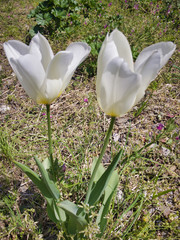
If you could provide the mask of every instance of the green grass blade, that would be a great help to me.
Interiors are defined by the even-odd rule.
[[[136,214],[133,220],[128,226],[123,234],[122,239],[124,239],[124,238],[128,233],[131,229],[134,224],[138,218],[140,214],[143,204],[144,201],[144,197],[142,197],[139,208],[138,209],[135,214]]]
[[[152,197],[152,199],[154,199],[161,196],[173,191],[175,191],[175,189],[170,189],[168,190],[162,191]]]

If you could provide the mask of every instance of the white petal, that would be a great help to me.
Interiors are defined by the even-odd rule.
[[[176,46],[171,42],[159,42],[161,43],[154,44],[144,49],[139,55],[135,63],[135,72],[136,72],[142,75],[142,84],[139,90],[137,95],[135,104],[141,100],[145,93],[145,91],[149,85],[156,77],[161,68],[164,66],[172,55],[175,50]]]
[[[68,71],[69,66],[72,62],[73,58],[73,54],[69,52],[63,51],[58,53],[57,53],[49,65],[47,71],[44,85],[45,93],[44,93],[47,99],[49,99],[49,102],[51,102],[58,97],[62,93],[65,79],[66,74]]]
[[[154,80],[158,73],[159,72],[161,59],[162,57],[161,52],[158,51],[158,50],[154,50],[156,51],[152,52],[150,56],[143,62],[141,64],[137,70],[136,68],[136,73],[137,73],[141,74],[142,78],[142,83],[137,95],[136,104],[144,95],[145,91],[149,85],[152,80]]]
[[[41,61],[45,71],[46,71],[48,66],[50,62],[54,56],[54,55],[48,41],[47,40],[44,36],[39,33],[32,38],[29,48],[30,47],[29,53],[34,55]]]
[[[65,75],[62,79],[63,79],[63,84],[62,91],[66,88],[70,81],[77,67],[86,59],[89,54],[91,50],[91,49],[88,45],[88,44],[81,42],[73,42],[75,43],[71,43],[66,49],[66,51],[71,53],[73,57],[71,62],[70,63],[68,67],[68,70]]]
[[[114,42],[116,46],[118,53],[118,54],[120,58],[124,59],[124,61],[128,63],[129,67],[132,70],[130,71],[134,71],[134,66],[132,54],[131,49],[129,43],[127,39],[122,32],[121,32],[116,29],[111,33],[111,35],[110,36]]]
[[[3,44],[4,50],[9,61],[10,61],[11,58],[16,59],[17,59],[22,55],[24,55],[28,53],[29,49],[29,47],[25,44],[19,41],[13,40],[9,40],[11,41],[6,42]]]
[[[86,59],[89,54],[91,50],[90,46],[87,44],[83,42],[73,42],[75,43],[71,43],[66,49],[66,51],[73,53],[73,62],[72,60],[71,66],[75,66],[73,67],[75,68]]]
[[[141,83],[141,79],[139,75],[135,73],[134,73],[130,70],[128,65],[123,59],[116,57],[109,63],[107,67],[104,71],[102,77],[102,79],[97,79],[100,83],[100,87],[96,87],[98,101],[101,107],[106,114],[112,116],[121,116],[125,114],[127,112],[133,107],[136,97],[136,95]]]
[[[52,101],[59,96],[60,96],[69,83],[71,79],[73,74],[77,67],[88,55],[91,49],[90,48],[86,43],[82,43],[78,42],[77,43],[73,43],[69,45],[66,51],[62,51],[56,54],[49,66],[47,72],[46,81],[45,86],[46,84],[45,90],[46,88],[45,94],[49,101]]]
[[[44,103],[40,101],[43,99],[44,99],[41,88],[44,80],[45,74],[44,70],[41,64],[38,60],[34,55],[26,54],[28,55],[22,56],[18,59],[17,60],[11,59],[11,64],[13,65],[13,69],[16,74],[18,79],[25,90],[30,97],[35,101],[39,103]]]
[[[98,56],[97,69],[97,83],[96,81],[97,88],[100,88],[100,83],[102,76],[103,73],[105,68],[106,68],[110,61],[116,57],[118,57],[118,52],[116,46],[112,40],[109,36],[108,33],[102,45]]]
[[[174,52],[176,47],[176,45],[171,42],[159,42],[161,43],[154,44],[144,49],[139,55],[135,63],[135,71],[139,71],[137,70],[142,67],[140,66],[151,56],[154,51],[158,51],[161,52],[161,56],[160,67],[161,68],[165,65]]]

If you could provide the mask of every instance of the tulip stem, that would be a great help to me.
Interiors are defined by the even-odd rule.
[[[47,114],[48,130],[48,134],[49,150],[49,155],[50,165],[52,172],[53,173],[54,173],[54,169],[53,158],[52,143],[51,134],[51,130],[50,115],[50,106],[48,103],[46,106],[47,110]]]
[[[111,117],[111,120],[108,131],[107,130],[105,141],[104,139],[104,144],[101,150],[101,152],[98,159],[93,171],[92,174],[89,184],[87,193],[85,201],[85,203],[88,203],[90,195],[94,181],[94,179],[96,175],[98,169],[103,157],[106,150],[107,144],[108,146],[109,139],[111,135],[113,128],[113,126],[115,122],[115,117]]]

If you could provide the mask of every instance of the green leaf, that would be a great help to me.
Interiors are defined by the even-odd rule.
[[[97,182],[102,175],[105,171],[105,167],[104,169],[103,164],[100,164],[96,173],[95,177],[94,178],[94,182]],[[91,176],[94,169],[97,162],[98,158],[95,158],[92,164],[91,169]]]
[[[82,230],[87,226],[87,222],[85,218],[80,215],[80,214],[78,215],[79,212],[82,212],[82,208],[79,207],[75,204],[67,200],[59,203],[58,202],[58,206],[64,210],[65,212],[69,217],[68,226],[68,230],[69,234],[74,234]]]
[[[50,169],[51,165],[51,163],[49,159],[50,158],[46,158],[42,163],[43,167],[44,165],[45,170],[46,170]]]
[[[38,25],[45,26],[47,23],[46,18],[45,20],[43,14],[37,14],[36,17],[36,21]]]
[[[46,198],[50,198],[51,196],[51,194],[46,186],[42,180],[39,176],[38,174],[37,174],[32,170],[28,167],[18,162],[14,161],[15,164],[29,177],[38,188],[41,192],[44,197]]]
[[[52,197],[55,199],[59,199],[60,195],[59,191],[52,180],[50,180],[48,173],[45,169],[43,165],[37,157],[34,158],[37,164],[42,176],[42,178],[47,188],[51,194],[51,198]]]
[[[55,5],[60,5],[60,0],[55,0],[53,1]]]
[[[158,194],[153,196],[152,199],[154,199],[161,196],[173,191],[175,191],[175,189],[170,189],[168,190],[162,191],[158,193]]]
[[[62,209],[58,207],[56,201],[54,199],[50,198],[51,199],[46,199],[47,201],[47,209],[48,215],[51,220],[56,223],[60,221],[63,222],[67,221],[66,220],[66,216],[65,213]]]
[[[49,202],[46,198],[47,202],[47,212],[49,217],[54,223],[58,223],[59,219],[59,217],[57,218],[55,213],[51,205],[52,205],[52,201],[50,201],[54,199],[51,199],[53,198],[49,199]]]
[[[132,227],[135,223],[139,216],[143,206],[144,200],[144,196],[142,193],[141,198],[142,196],[141,201],[139,207],[135,213],[134,212],[135,216],[132,222],[128,225],[126,229],[123,233],[122,239],[124,239],[124,238],[131,229]]]
[[[101,233],[100,237],[104,231],[106,227],[107,221],[107,219],[105,218],[108,213],[111,202],[113,196],[115,191],[116,191],[119,181],[119,176],[117,172],[118,171],[114,171],[111,177],[108,185],[105,190],[105,193],[103,202],[99,212],[98,215],[96,222],[100,227]]]
[[[115,157],[112,162],[107,169],[100,178],[95,185],[90,194],[89,200],[88,202],[90,206],[94,205],[100,198],[104,192],[105,189],[108,184],[111,177],[115,168],[117,165],[122,155],[123,150],[120,150],[118,154]]]

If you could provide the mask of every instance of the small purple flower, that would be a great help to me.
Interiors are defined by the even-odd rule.
[[[127,0],[125,0],[125,3],[127,3]]]
[[[171,10],[171,8],[169,8],[167,12],[167,14],[169,14]]]
[[[66,165],[64,163],[62,166],[62,171],[65,172],[66,170]]]
[[[70,13],[68,13],[68,18],[70,15]]]
[[[84,98],[84,102],[88,103],[88,99],[86,98]]]
[[[99,14],[99,17],[101,17],[101,14]]]
[[[180,138],[180,137],[177,137],[174,139],[179,140]]]
[[[107,28],[108,25],[106,25],[108,24],[104,25],[104,28]]]
[[[139,5],[137,4],[135,4],[134,7],[137,11],[139,7]]]
[[[47,113],[42,113],[43,116],[47,115],[45,114]],[[52,118],[52,115],[50,115],[50,118]]]
[[[111,1],[108,5],[109,8],[112,4],[112,3]]]
[[[150,5],[154,4],[152,3],[154,2],[150,2]]]
[[[164,125],[160,123],[157,127],[158,130],[162,130],[164,127]]]
[[[153,135],[153,133],[151,132],[149,132],[149,137],[152,137]]]
[[[87,22],[85,20],[84,24],[87,25]]]

